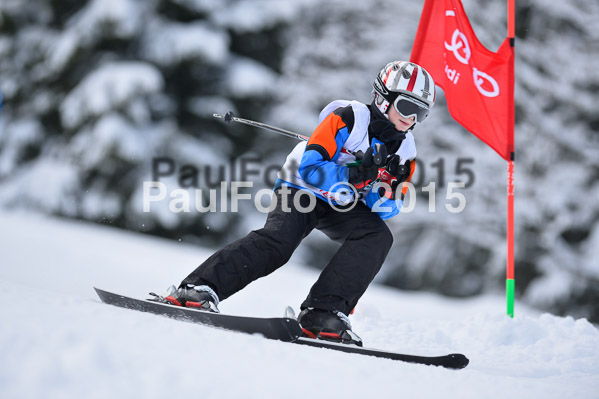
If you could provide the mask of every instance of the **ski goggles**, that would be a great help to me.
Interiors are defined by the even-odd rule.
[[[400,94],[393,103],[395,110],[402,116],[406,118],[415,117],[416,122],[420,123],[424,121],[427,117],[429,113],[429,108],[426,104],[411,97]]]

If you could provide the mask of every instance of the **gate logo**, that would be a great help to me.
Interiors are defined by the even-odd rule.
[[[463,33],[457,29],[452,33],[451,43],[444,43],[447,50],[453,53],[456,59],[463,64],[468,65],[472,55],[472,51],[467,38]],[[500,93],[499,85],[493,77],[473,67],[473,80],[476,87],[480,94],[487,97],[497,97]],[[459,77],[459,73],[455,76],[456,71],[449,68],[446,64],[446,73],[448,74],[448,78],[456,84]],[[447,15],[456,16],[453,14],[445,14]],[[454,76],[449,75],[451,71]]]
[[[499,86],[495,79],[494,79],[489,75],[473,67],[473,77],[475,85],[481,94],[487,97],[495,97],[499,95],[500,91]],[[482,86],[487,82],[491,85],[492,89],[491,91],[487,90]]]
[[[467,38],[463,33],[456,29],[452,36],[452,44],[445,43],[445,48],[449,51],[453,52],[456,59],[462,63],[467,65],[471,57],[471,50]],[[458,51],[463,47],[463,55]]]

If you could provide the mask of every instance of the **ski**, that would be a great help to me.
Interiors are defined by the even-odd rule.
[[[292,342],[297,344],[340,351],[347,353],[357,354],[370,356],[411,363],[433,366],[438,366],[451,369],[461,369],[466,367],[469,363],[469,359],[465,356],[459,353],[440,356],[420,356],[386,351],[377,349],[367,348],[317,339],[301,337]],[[287,306],[284,311],[284,317],[296,320],[298,319],[294,310],[291,306]]]
[[[434,357],[411,355],[368,348],[316,339],[302,337],[302,328],[295,318],[295,314],[290,307],[286,312],[286,317],[276,318],[265,318],[238,316],[215,313],[177,306],[150,299],[137,299],[94,288],[102,302],[123,308],[164,316],[175,319],[247,334],[262,334],[265,338],[303,345],[362,355],[371,356],[404,362],[443,367],[453,369],[461,369],[467,366],[469,362],[468,358],[461,354],[452,354]]]
[[[451,369],[463,369],[468,365],[469,359],[462,354],[452,354],[441,356],[423,356],[411,355],[368,348],[326,341],[319,339],[301,337],[291,342],[296,344],[312,346],[313,347],[323,348],[350,353],[372,356],[387,359],[411,363],[433,366],[438,366]]]
[[[240,332],[248,334],[260,334],[269,339],[291,342],[301,336],[301,329],[297,321],[289,318],[265,318],[238,316],[209,312],[162,303],[154,300],[144,300],[132,298],[102,290],[94,287],[102,302],[120,307],[164,316],[183,321],[191,322],[232,331]]]

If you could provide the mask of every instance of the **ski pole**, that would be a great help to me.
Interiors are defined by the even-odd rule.
[[[213,117],[224,120],[224,122],[228,124],[232,121],[272,131],[280,134],[285,136],[295,138],[304,141],[308,141],[309,137],[287,130],[270,125],[264,123],[241,118],[235,117],[233,112],[231,110],[225,114],[213,114]],[[347,149],[343,148],[341,151],[354,156],[358,158],[357,153]]]
[[[308,141],[309,137],[294,132],[256,121],[235,117],[233,112],[230,111],[225,114],[214,113],[213,117],[224,120],[224,122],[228,124],[232,121],[272,131],[285,136],[295,138],[304,141]],[[356,157],[355,161],[346,165],[347,166],[356,166],[360,164],[363,154],[346,149],[343,147],[341,151]],[[381,163],[380,155],[377,150],[375,161],[377,163]],[[408,168],[404,165],[400,166],[401,173],[405,173]],[[371,182],[371,186],[379,182],[381,180],[379,176],[377,179]]]
[[[272,131],[288,137],[295,138],[304,141],[308,141],[309,137],[294,132],[270,125],[264,123],[237,117],[230,111],[225,114],[220,114],[214,113],[213,117],[224,120],[224,122],[228,124],[232,121]],[[350,164],[350,166],[356,166],[361,160],[361,155],[353,151],[343,148],[341,151],[351,155],[355,157],[357,162],[356,164]],[[381,163],[383,161],[379,158],[375,158],[377,163]],[[380,157],[378,151],[375,157]]]
[[[225,123],[229,124],[232,121],[244,124],[251,126],[273,131],[277,133],[304,141],[308,141],[309,137],[293,132],[280,128],[276,127],[263,123],[241,118],[235,117],[232,111],[228,111],[225,115],[213,113],[213,117],[223,119]]]

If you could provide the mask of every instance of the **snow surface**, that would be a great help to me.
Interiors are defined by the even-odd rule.
[[[429,294],[410,294],[372,285],[351,317],[354,329],[370,347],[430,355],[463,352],[472,360],[469,367],[460,371],[402,363],[287,344],[103,305],[93,292],[93,286],[143,298],[149,290],[161,290],[178,281],[210,254],[209,250],[80,222],[1,213],[0,323],[0,398],[162,398],[185,397],[216,398],[298,398],[313,397],[374,398],[399,397],[436,398],[597,398],[599,389],[599,331],[584,319],[539,314],[517,303],[515,320],[503,315],[503,298],[488,296],[467,300],[446,299]],[[298,306],[317,275],[314,270],[292,263],[221,304],[222,312],[263,316],[281,316],[285,305]]]

